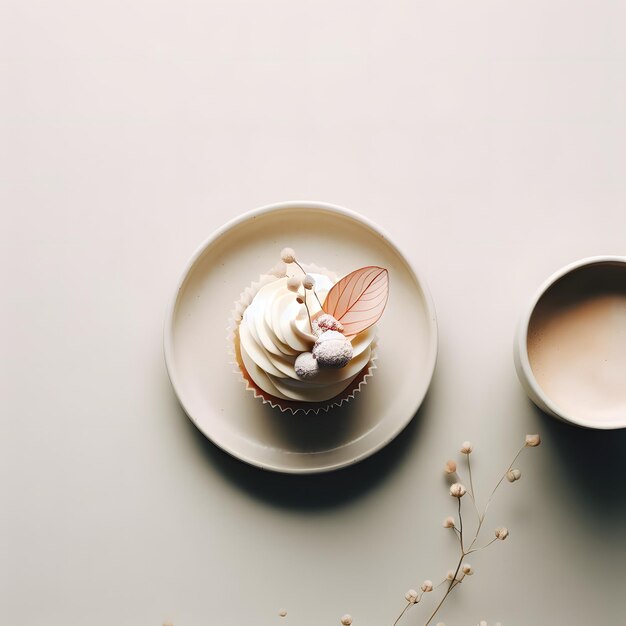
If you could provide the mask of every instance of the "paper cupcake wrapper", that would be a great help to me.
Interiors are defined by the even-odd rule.
[[[227,328],[227,337],[228,353],[233,372],[238,375],[246,390],[263,403],[283,412],[313,414],[318,414],[343,405],[353,399],[365,386],[376,368],[377,352],[377,338],[372,341],[370,359],[367,364],[343,392],[328,400],[321,402],[311,402],[291,401],[273,396],[258,387],[245,368],[241,356],[239,338],[239,326],[245,311],[260,288],[284,275],[284,266],[280,264],[267,273],[261,275],[258,281],[253,283],[243,291],[234,305]],[[336,282],[336,275],[328,270],[312,264],[303,265],[306,272],[328,275],[332,280]]]

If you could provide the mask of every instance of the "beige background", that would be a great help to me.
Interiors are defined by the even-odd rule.
[[[407,588],[444,574],[453,560],[453,542],[439,524],[452,508],[439,468],[466,437],[476,444],[476,475],[484,493],[526,432],[541,431],[545,444],[522,460],[523,480],[506,488],[491,512],[492,525],[507,523],[511,538],[473,559],[477,574],[458,592],[441,618],[450,626],[500,620],[507,626],[622,624],[626,613],[623,471],[624,432],[584,432],[557,423],[530,407],[515,378],[511,355],[515,320],[538,283],[559,266],[583,256],[626,251],[626,6],[606,1],[258,2],[3,0],[0,5],[0,273],[3,296],[0,443],[0,611],[6,624],[111,624],[197,626],[201,624],[320,626],[352,612],[355,626],[391,626]],[[233,460],[207,442],[182,414],[166,377],[161,346],[163,313],[173,284],[191,251],[221,223],[255,206],[291,198],[326,200],[357,210],[387,229],[429,280],[440,321],[440,358],[429,397],[410,427],[379,456],[337,475],[307,478],[265,474]],[[404,623],[423,624],[415,610]],[[276,614],[282,605],[290,612],[284,622]]]

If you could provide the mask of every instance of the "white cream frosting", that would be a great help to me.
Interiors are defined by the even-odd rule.
[[[375,327],[371,327],[351,339],[354,353],[352,359],[345,367],[338,369],[322,369],[314,379],[302,380],[295,374],[294,363],[299,353],[311,351],[316,339],[311,330],[305,306],[296,301],[297,294],[287,288],[287,277],[282,277],[262,286],[244,312],[239,328],[240,345],[242,361],[248,373],[257,386],[267,393],[284,400],[311,402],[322,402],[331,399],[346,389],[369,362],[371,354],[372,344],[376,334]],[[322,301],[334,283],[327,275],[312,274],[316,282],[315,291]],[[312,317],[321,309],[312,291],[306,291],[306,301]]]

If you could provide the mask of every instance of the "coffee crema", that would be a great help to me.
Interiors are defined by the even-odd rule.
[[[626,422],[626,263],[601,262],[577,269],[559,279],[540,298],[530,319],[527,338],[528,357],[535,378],[545,394],[565,416],[597,423]]]

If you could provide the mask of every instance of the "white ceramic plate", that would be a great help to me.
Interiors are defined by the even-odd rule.
[[[226,224],[203,243],[186,266],[166,316],[164,335],[165,359],[170,378],[181,405],[197,427],[213,442],[237,458],[265,469],[290,473],[311,473],[333,470],[362,460],[388,444],[411,421],[425,396],[434,371],[437,349],[437,328],[433,302],[425,284],[387,235],[370,221],[341,207],[315,202],[286,202],[257,209]],[[346,406],[318,415],[295,415],[274,410],[252,397],[231,367],[227,354],[226,328],[233,305],[245,287],[278,262],[281,248],[293,247],[302,262],[324,265],[341,276],[364,265],[378,265],[388,268],[390,276],[390,296],[386,310],[379,324],[379,366],[363,391]]]

